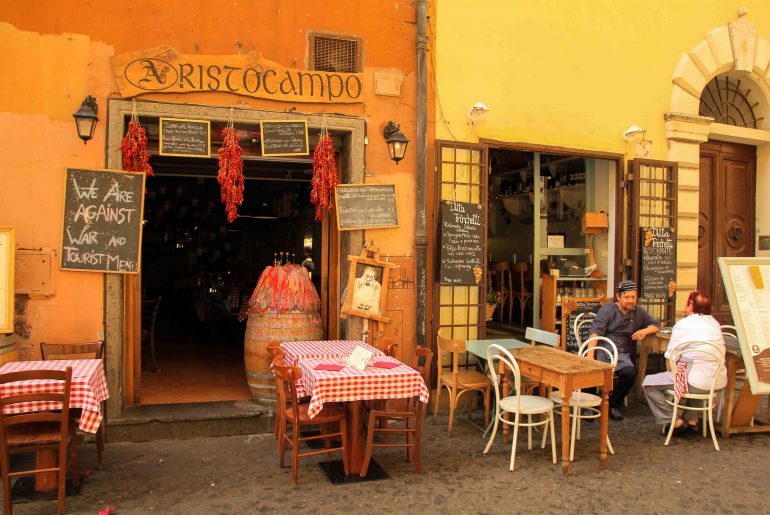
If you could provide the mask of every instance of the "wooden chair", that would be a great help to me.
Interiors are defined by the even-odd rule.
[[[158,311],[162,298],[161,296],[154,300],[142,300],[141,315],[141,341],[143,346],[149,347],[153,369],[154,373],[160,370],[157,364],[155,348],[155,329]]]
[[[329,404],[311,420],[308,414],[309,404],[299,404],[296,389],[296,382],[301,376],[301,371],[298,367],[282,365],[274,362],[273,371],[276,379],[277,407],[282,411],[279,443],[280,467],[284,466],[285,447],[287,443],[292,447],[292,484],[297,484],[299,458],[308,456],[341,451],[343,455],[344,473],[348,474],[348,458],[346,446],[347,436],[347,423],[345,410],[336,405]],[[338,424],[339,431],[335,432],[322,432],[323,434],[305,437],[300,437],[300,432],[303,426],[320,426]],[[299,453],[299,443],[323,438],[327,443],[327,447],[320,450],[312,450]],[[331,447],[329,443],[332,437],[338,437],[342,440],[339,447]]]
[[[72,369],[68,367],[65,371],[49,370],[39,370],[9,373],[0,375],[0,384],[5,385],[19,381],[42,380],[58,381],[61,385],[56,392],[29,394],[11,392],[0,399],[0,465],[2,472],[4,499],[4,513],[8,515],[12,514],[11,477],[41,473],[57,473],[57,513],[63,513],[65,504],[65,485],[68,450],[71,456],[71,472],[73,485],[79,485],[79,476],[75,435],[69,422],[69,407],[71,388]],[[38,452],[39,451],[55,451],[57,455],[57,467],[39,467],[11,472],[10,467],[10,454]],[[37,402],[49,402],[60,408],[53,410],[11,414],[3,412],[8,406],[30,401]]]
[[[398,345],[394,339],[387,337],[382,337],[376,343],[375,347],[383,352],[390,357],[397,357]]]
[[[271,341],[267,343],[266,348],[270,362],[269,368],[272,373],[274,364],[279,364],[283,365],[285,354],[283,350],[280,346],[280,341]],[[280,418],[281,414],[281,410],[277,406],[277,399],[276,402],[276,408],[274,420],[274,436],[277,441],[279,437],[279,428],[281,424]]]
[[[528,270],[528,264],[525,262],[513,264],[513,276],[518,279],[515,283],[515,289],[512,285],[511,294],[511,310],[514,301],[518,300],[520,312],[520,325],[524,327],[524,320],[526,305],[533,300],[532,293],[527,290],[525,280],[525,276]]]
[[[420,474],[420,449],[422,421],[425,415],[424,405],[417,396],[413,398],[386,400],[381,407],[374,408],[369,411],[366,442],[366,450],[360,475],[365,478],[370,462],[373,447],[407,447],[407,460],[415,463],[416,472]],[[415,352],[416,369],[420,372],[426,385],[430,388],[430,370],[433,354],[429,348],[419,347]],[[402,435],[406,436],[406,441],[398,443],[387,443],[387,435]],[[390,421],[404,422],[406,427],[398,428],[392,428],[388,425]],[[374,436],[376,432],[382,434],[385,443],[374,443]],[[421,358],[424,360],[421,366],[419,362]]]
[[[465,340],[456,340],[444,338],[439,331],[438,336],[437,371],[437,384],[434,405],[433,421],[435,425],[438,412],[442,388],[447,388],[449,395],[449,420],[448,431],[451,438],[455,411],[459,397],[464,393],[476,391],[483,393],[484,397],[485,417],[485,425],[489,425],[489,414],[491,390],[491,380],[486,375],[474,370],[459,370],[459,353],[466,353]],[[452,370],[449,374],[443,371],[442,352],[450,353]]]
[[[508,262],[494,262],[491,268],[495,272],[492,284],[493,290],[501,293],[501,299],[500,297],[498,316],[501,323],[503,322],[503,312],[506,305],[508,306],[508,321],[512,322],[513,302],[512,296],[513,286],[510,266]]]
[[[72,344],[57,344],[41,342],[40,345],[41,356],[43,360],[61,360],[84,359],[100,359],[104,363],[105,342],[103,341]],[[97,455],[97,468],[102,471],[103,465],[103,456],[105,440],[105,419],[103,418],[102,422],[95,435]],[[70,411],[70,422],[76,430],[77,428],[81,414],[79,409]],[[102,413],[106,413],[104,406],[102,402]]]

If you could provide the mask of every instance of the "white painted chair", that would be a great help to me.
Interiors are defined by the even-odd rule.
[[[580,332],[582,328],[586,325],[591,325],[597,314],[589,312],[585,313],[581,313],[576,316],[573,323],[573,333],[575,337],[578,347],[582,346],[582,341],[580,337]]]
[[[514,470],[517,443],[519,427],[528,427],[528,449],[532,449],[532,426],[545,426],[541,448],[545,447],[549,427],[550,427],[552,456],[553,464],[557,463],[556,447],[554,437],[553,402],[546,398],[528,395],[521,395],[521,376],[518,364],[511,354],[501,346],[493,344],[488,347],[487,352],[488,367],[491,372],[496,401],[493,431],[483,454],[488,454],[494,440],[500,422],[514,426],[510,466],[510,471]],[[501,363],[513,374],[513,394],[501,399],[501,377],[497,369]],[[532,421],[532,415],[545,415],[544,420]],[[512,413],[515,420],[511,421],[504,418],[504,413]],[[523,415],[527,415],[527,423],[520,420]]]
[[[672,436],[679,409],[703,412],[704,417],[703,430],[703,437],[707,437],[707,426],[705,422],[705,416],[708,412],[708,429],[710,429],[714,447],[716,451],[720,450],[715,433],[713,417],[714,400],[716,396],[715,386],[724,365],[724,359],[721,349],[715,345],[707,342],[692,341],[684,343],[673,351],[669,358],[670,368],[674,383],[676,384],[678,372],[676,364],[682,354],[694,351],[693,347],[698,344],[697,352],[705,355],[700,359],[704,362],[713,364],[715,372],[712,378],[709,393],[705,394],[686,393],[682,395],[682,399],[690,399],[702,401],[702,406],[680,405],[680,401],[675,398],[673,389],[666,391],[667,397],[666,401],[673,406],[672,418],[669,426],[669,430],[664,445],[668,446]]]
[[[599,396],[579,390],[574,390],[570,398],[572,424],[570,438],[570,461],[574,461],[574,452],[576,439],[580,441],[581,419],[593,419],[600,418],[601,414],[600,407],[602,400]],[[598,336],[586,340],[579,348],[578,355],[585,356],[591,351],[606,353],[609,357],[611,365],[616,366],[618,356],[617,349],[613,341],[605,337]],[[555,405],[554,409],[557,414],[561,413],[560,408],[563,404],[563,397],[560,391],[556,390],[549,396]],[[607,440],[608,451],[615,455],[608,435]],[[607,347],[597,345],[592,347],[591,344],[600,342],[606,343]]]

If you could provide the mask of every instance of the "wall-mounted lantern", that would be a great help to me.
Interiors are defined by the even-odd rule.
[[[93,137],[96,125],[99,120],[97,116],[98,108],[97,99],[90,95],[85,98],[77,112],[73,114],[76,124],[78,135],[84,142],[84,144]]]
[[[400,130],[400,126],[395,124],[393,121],[389,121],[383,130],[383,134],[386,140],[390,157],[397,164],[405,155],[406,149],[409,141]]]

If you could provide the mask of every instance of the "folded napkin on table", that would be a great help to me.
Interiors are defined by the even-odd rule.
[[[317,370],[338,371],[343,369],[345,365],[329,364],[319,364],[313,369]]]
[[[374,362],[373,366],[379,368],[384,368],[386,369],[393,368],[397,367],[401,365],[401,363],[397,363],[386,361],[385,361]]]

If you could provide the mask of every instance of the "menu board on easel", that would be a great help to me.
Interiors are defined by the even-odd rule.
[[[15,287],[14,276],[15,252],[14,229],[9,227],[0,227],[0,333],[12,333],[14,330],[14,295]]]
[[[737,332],[748,379],[752,394],[770,394],[770,258],[753,257],[739,258],[719,257],[718,262]]]

